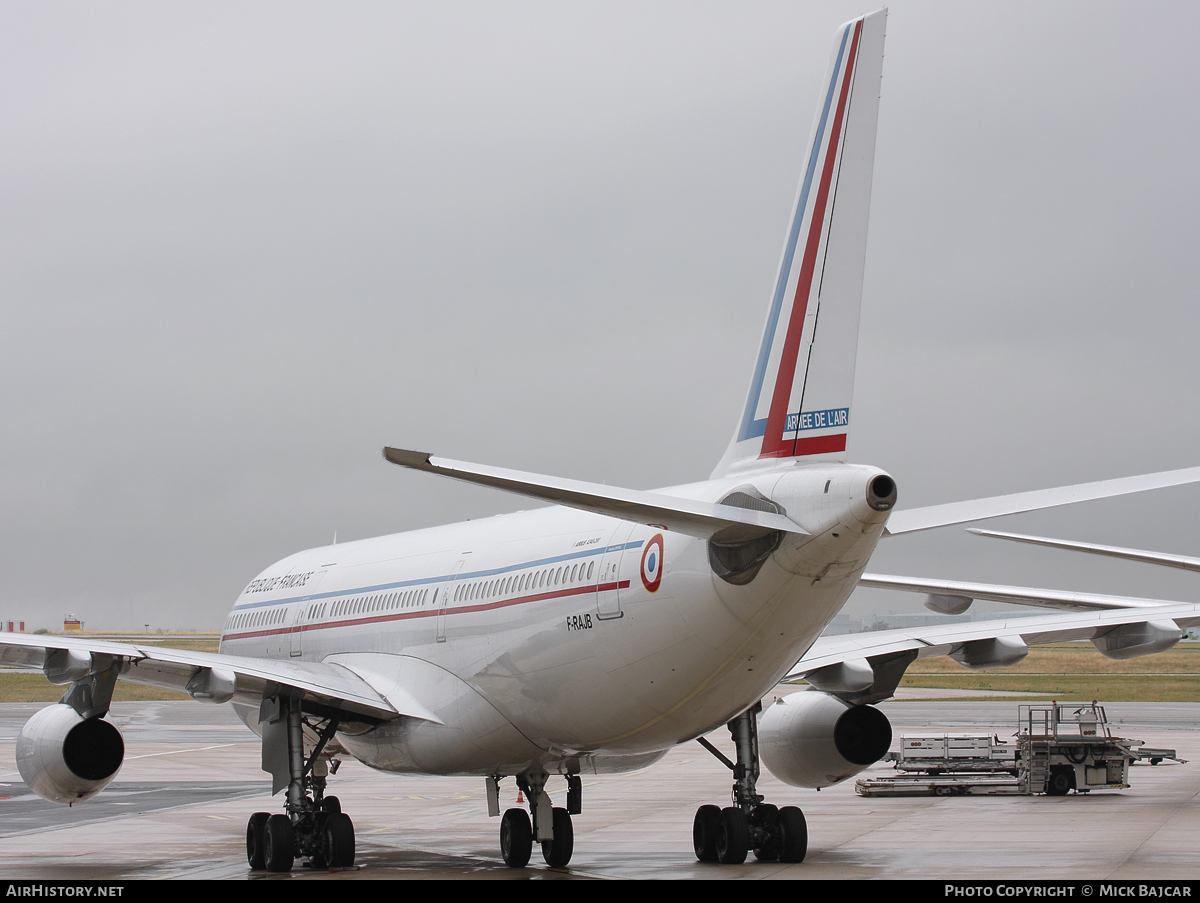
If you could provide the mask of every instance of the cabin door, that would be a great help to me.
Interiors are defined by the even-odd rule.
[[[317,573],[307,582],[305,595],[296,607],[296,611],[290,633],[291,637],[290,657],[297,658],[302,657],[305,629],[305,625],[312,620],[312,611],[316,604],[312,600],[321,582],[327,571],[323,570]]]
[[[619,587],[620,562],[627,542],[634,528],[634,524],[622,521],[613,533],[599,563],[596,595],[598,618],[602,620],[622,618],[623,614],[620,604]]]

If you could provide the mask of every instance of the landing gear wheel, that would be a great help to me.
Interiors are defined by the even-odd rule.
[[[294,832],[290,819],[285,815],[276,814],[270,816],[265,825],[265,868],[271,872],[284,873],[289,872],[294,864],[295,846]]]
[[[718,826],[716,848],[718,859],[722,864],[743,864],[749,850],[749,831],[745,813],[738,807],[728,807],[721,811]]]
[[[321,811],[331,815],[341,813],[340,800],[335,796],[327,796],[322,799],[321,806]]]
[[[700,806],[696,813],[693,826],[693,842],[695,854],[698,860],[702,862],[718,862],[717,847],[717,837],[721,815],[721,810],[715,805]]]
[[[507,866],[514,868],[521,868],[527,865],[532,852],[533,839],[531,822],[528,815],[523,809],[511,808],[503,814],[500,830],[500,842],[502,858]]]
[[[353,866],[355,857],[355,838],[352,820],[344,813],[339,812],[328,815],[322,829],[322,845],[329,868],[348,868]]]
[[[807,850],[807,827],[805,817],[798,807],[788,806],[779,810],[776,825],[778,840],[778,860],[785,863],[799,863],[804,860]]]
[[[758,861],[776,861],[779,856],[779,839],[777,827],[778,813],[778,807],[765,803],[757,806],[752,812],[749,820],[751,825],[761,830],[768,839],[765,845],[755,847],[753,851]],[[755,836],[761,836],[757,831]]]
[[[553,810],[553,840],[541,842],[543,857],[548,865],[553,868],[565,868],[570,861],[573,851],[573,825],[567,809],[556,806]]]
[[[258,812],[251,816],[248,823],[246,840],[247,858],[249,867],[254,870],[261,870],[266,867],[265,846],[265,830],[267,821],[271,818],[270,813]]]

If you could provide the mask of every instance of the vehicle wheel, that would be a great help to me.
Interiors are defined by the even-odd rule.
[[[749,821],[752,826],[764,832],[767,838],[765,845],[753,848],[755,858],[759,861],[774,861],[778,859],[779,851],[778,816],[779,808],[773,805],[764,803],[756,807],[751,814]]]
[[[326,818],[322,829],[327,861],[330,868],[348,868],[353,866],[355,857],[355,838],[353,825],[349,816],[337,811]]]
[[[1149,760],[1151,765],[1157,765],[1161,763],[1162,759],[1157,757],[1153,757]]]
[[[323,798],[321,805],[321,811],[330,814],[337,814],[342,812],[339,798],[335,796],[327,796]]]
[[[522,868],[527,864],[531,855],[533,839],[531,822],[528,815],[523,809],[512,808],[507,810],[502,818],[500,833],[501,854],[506,865],[515,868]]]
[[[804,860],[807,850],[807,827],[804,815],[798,807],[788,806],[779,810],[777,821],[777,828],[779,840],[779,861],[786,863],[799,863]]]
[[[573,827],[570,815],[566,808],[557,807],[553,808],[553,840],[541,843],[543,857],[548,865],[553,868],[564,868],[569,864],[573,851]]]
[[[1071,772],[1064,769],[1053,771],[1047,781],[1046,790],[1047,795],[1056,796],[1063,796],[1068,794],[1071,789],[1072,779]]]
[[[247,828],[246,847],[249,867],[254,870],[262,870],[266,867],[265,848],[265,826],[271,815],[265,812],[258,812],[250,816]]]
[[[745,813],[738,807],[729,807],[722,810],[717,835],[717,859],[723,864],[740,864],[745,861],[749,848],[749,832]]]
[[[721,810],[715,805],[700,806],[696,813],[693,826],[693,842],[695,854],[698,860],[702,862],[718,862],[717,847],[717,837],[721,815]]]
[[[283,873],[290,872],[294,863],[294,833],[290,819],[285,815],[276,814],[269,817],[265,827],[265,868],[272,872]]]

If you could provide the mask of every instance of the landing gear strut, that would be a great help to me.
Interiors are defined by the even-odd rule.
[[[693,843],[696,856],[702,862],[743,863],[751,849],[759,861],[802,862],[807,852],[807,827],[802,811],[796,807],[779,808],[764,802],[764,797],[756,793],[756,783],[760,773],[756,714],[762,709],[760,703],[727,724],[736,748],[737,762],[732,762],[703,737],[697,741],[733,771],[734,779],[731,795],[733,805],[722,809],[712,805],[701,806],[696,813],[693,826]]]
[[[299,699],[283,698],[279,703],[286,716],[286,738],[289,780],[284,814],[256,813],[250,817],[247,827],[247,859],[251,868],[279,872],[290,872],[296,858],[307,858],[313,868],[343,868],[352,866],[355,858],[355,838],[352,820],[342,812],[338,798],[324,795],[329,767],[322,753],[339,726],[339,718],[336,714],[328,718],[320,728],[309,725],[317,733],[318,741],[311,755],[305,761],[303,739],[304,720]]]
[[[576,776],[568,776],[568,804],[566,808],[553,806],[548,793],[544,790],[547,777],[545,773],[529,774],[516,776],[517,786],[529,802],[530,814],[516,807],[506,810],[502,818],[500,832],[501,855],[506,865],[515,868],[522,868],[528,864],[535,839],[540,843],[544,860],[551,868],[565,868],[572,858],[574,837],[571,815],[581,812],[581,780]],[[502,776],[495,776],[487,779],[489,810],[493,815],[499,815],[498,786]]]

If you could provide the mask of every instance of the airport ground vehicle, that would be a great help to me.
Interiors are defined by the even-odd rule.
[[[902,737],[900,750],[885,757],[895,765],[897,774],[868,776],[857,780],[856,791],[862,796],[1001,794],[1043,794],[1060,797],[1073,791],[1084,793],[1094,790],[1129,788],[1129,765],[1139,757],[1137,741],[1113,736],[1103,706],[1093,702],[1019,706],[1018,729],[1011,741],[1002,741],[997,734],[907,734]]]

